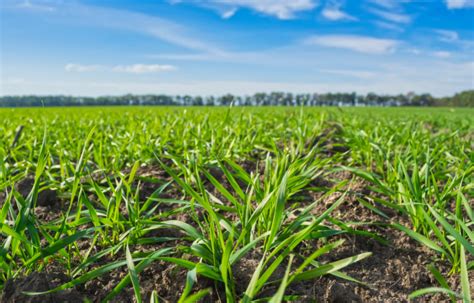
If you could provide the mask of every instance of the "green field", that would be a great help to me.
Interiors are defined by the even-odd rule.
[[[82,107],[78,108],[46,108],[0,109],[0,288],[3,302],[89,302],[283,302],[362,302],[405,301],[434,302],[444,300],[470,302],[474,292],[474,109],[426,108],[298,108],[276,107],[255,108],[195,107]]]

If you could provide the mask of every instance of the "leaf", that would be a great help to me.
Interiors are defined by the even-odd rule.
[[[317,278],[317,277],[337,271],[372,255],[371,251],[370,252],[363,253],[350,257],[346,258],[326,264],[320,266],[320,267],[310,270],[304,272],[294,277],[294,281],[299,281]]]
[[[158,259],[163,255],[170,253],[172,250],[172,248],[164,248],[159,250],[152,253],[139,262],[135,268],[135,272],[139,273],[142,271],[149,265],[153,262]],[[126,275],[114,288],[103,300],[103,302],[108,302],[112,299],[126,286],[131,282],[131,278],[130,275]]]
[[[211,289],[209,288],[207,288],[199,291],[186,298],[182,303],[192,303],[200,301],[201,299],[210,293]]]
[[[285,173],[280,184],[277,192],[276,205],[274,205],[275,209],[273,211],[273,215],[271,227],[271,232],[269,236],[266,241],[266,251],[270,248],[274,241],[276,235],[280,227],[283,220],[284,212],[284,208],[286,201],[287,191],[288,173]]]
[[[458,242],[462,244],[462,245],[468,252],[474,256],[474,247],[461,235],[440,215],[429,205],[428,206],[429,208],[432,213],[441,224]]]
[[[318,249],[308,257],[304,258],[303,262],[294,272],[290,280],[290,284],[292,282],[294,278],[298,276],[303,270],[317,258],[322,255],[329,252],[334,249],[343,244],[346,241],[343,239],[338,240],[338,241],[324,245],[324,246]]]
[[[232,265],[236,262],[238,261],[250,250],[260,241],[270,234],[270,232],[267,232],[251,241],[243,247],[235,252],[230,256],[229,263]]]
[[[95,228],[90,228],[85,230],[80,231],[74,234],[63,238],[55,242],[49,246],[43,249],[37,253],[26,262],[25,263],[25,267],[35,262],[39,259],[52,255],[62,249],[66,248],[70,244],[83,237],[91,233]]]
[[[134,291],[135,297],[138,303],[141,303],[142,301],[141,297],[139,281],[138,277],[129,248],[128,244],[126,247],[126,256],[127,264],[129,271],[129,275],[131,279]]]
[[[428,266],[428,268],[438,282],[442,287],[443,288],[449,289],[449,286],[446,280],[442,275],[436,268],[433,263]],[[452,303],[456,301],[455,296],[451,295],[449,295],[451,299]]]
[[[397,223],[393,223],[392,225],[398,229],[404,232],[417,241],[426,246],[442,254],[446,254],[446,251],[437,245],[437,244],[421,234],[411,230],[402,225]]]
[[[218,272],[218,271],[211,266],[203,263],[198,263],[196,266],[196,271],[197,273],[214,280],[223,282],[222,279],[221,275]]]
[[[460,250],[461,276],[461,285],[463,300],[464,303],[470,303],[471,301],[471,294],[469,277],[467,267],[465,252],[463,247],[462,246]]]
[[[158,294],[156,290],[153,290],[151,294],[150,301],[150,303],[159,303],[159,301]]]
[[[242,303],[250,303],[253,298],[256,287],[257,289],[257,285],[260,275],[261,271],[262,271],[265,259],[265,253],[264,255],[255,269],[251,279],[246,290],[242,299]]]
[[[288,285],[288,279],[291,268],[291,267],[293,260],[293,255],[290,255],[290,256],[287,268],[284,276],[277,291],[273,297],[269,300],[269,303],[278,303],[282,302],[284,296],[285,290]]]
[[[193,269],[187,272],[185,288],[184,288],[182,293],[178,301],[178,303],[182,303],[185,302],[185,301],[192,289],[193,285],[197,282],[196,269],[196,268]]]
[[[427,287],[429,288],[424,288],[413,292],[409,295],[408,299],[413,299],[417,297],[422,296],[426,294],[437,293],[443,293],[447,294],[451,296],[454,296],[458,298],[461,297],[457,293],[449,289],[438,287]]]
[[[91,280],[117,268],[126,265],[127,262],[124,260],[120,260],[122,261],[117,261],[104,265],[89,272],[71,281],[54,288],[47,291],[39,292],[34,292],[26,291],[22,293],[30,295],[39,295],[51,293],[66,289]]]
[[[176,227],[182,230],[189,236],[193,239],[201,239],[203,238],[202,234],[197,231],[193,226],[184,222],[176,220],[171,220],[162,222],[164,225],[168,225],[174,227]]]
[[[137,171],[140,166],[140,165],[139,161],[136,161],[133,166],[131,170],[129,175],[128,184],[132,184],[133,181],[135,177],[135,175]]]

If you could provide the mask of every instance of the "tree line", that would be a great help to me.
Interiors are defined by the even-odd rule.
[[[58,95],[44,96],[29,95],[25,96],[0,96],[0,107],[82,106],[117,106],[140,105],[181,106],[227,106],[231,105],[238,106],[451,106],[474,107],[474,90],[461,92],[449,97],[436,98],[428,94],[419,94],[411,93],[395,95],[379,95],[371,92],[365,95],[359,95],[355,93],[294,94],[281,92],[263,93],[257,93],[253,95],[241,96],[229,94],[218,96],[201,96],[179,95],[175,96],[165,95],[134,95],[130,94],[118,96],[83,97]]]

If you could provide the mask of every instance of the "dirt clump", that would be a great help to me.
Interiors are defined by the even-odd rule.
[[[45,207],[52,207],[56,206],[58,201],[57,193],[54,189],[46,188],[45,189],[39,190],[36,202],[36,206]],[[34,184],[34,177],[29,176],[19,182],[15,185],[15,189],[25,198],[27,197],[33,188]]]

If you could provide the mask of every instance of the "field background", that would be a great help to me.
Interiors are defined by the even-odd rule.
[[[64,295],[100,300],[114,297],[123,301],[168,300],[205,300],[224,301],[264,299],[310,302],[311,297],[335,302],[347,296],[357,301],[407,300],[410,295],[421,300],[462,299],[468,303],[473,287],[473,234],[474,108],[411,108],[163,107],[80,107],[74,108],[30,108],[0,109],[0,199],[2,226],[2,244],[0,281],[5,303],[24,299],[22,291],[45,291],[53,287],[69,290],[42,297],[43,302],[58,300]],[[290,236],[304,234],[298,241]]]

